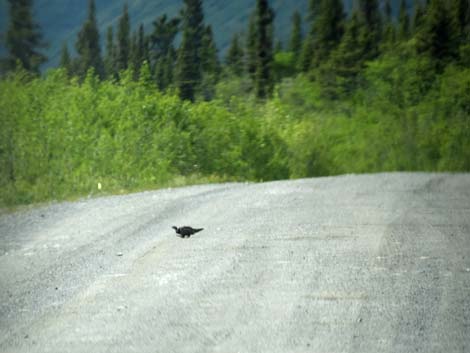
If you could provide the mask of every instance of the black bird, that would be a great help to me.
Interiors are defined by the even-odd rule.
[[[189,226],[178,227],[174,226],[172,228],[176,230],[177,236],[178,236],[182,238],[188,238],[192,235],[198,232],[203,230],[205,228],[193,228]]]

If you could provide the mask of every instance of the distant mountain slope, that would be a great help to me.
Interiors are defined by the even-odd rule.
[[[45,38],[50,45],[46,52],[50,60],[45,66],[54,66],[58,63],[62,42],[67,41],[69,49],[73,49],[77,33],[86,17],[87,1],[83,0],[35,0],[35,19],[39,22]],[[228,46],[233,33],[246,30],[248,19],[256,4],[256,0],[204,0],[205,22],[212,25],[219,51],[223,53]],[[132,28],[135,29],[140,23],[144,23],[147,34],[152,28],[152,20],[166,13],[170,16],[177,16],[182,6],[184,0],[155,0],[151,1],[139,0],[128,0]],[[291,26],[291,16],[296,9],[305,15],[308,7],[308,0],[271,0],[270,3],[276,12],[275,27],[276,37],[286,43],[289,37]],[[97,14],[100,30],[102,47],[104,44],[104,36],[109,25],[115,26],[122,11],[125,0],[96,0]],[[0,32],[4,33],[7,26],[7,0],[0,0]],[[353,0],[344,0],[346,9],[351,10]],[[394,10],[398,7],[399,0],[392,0]]]

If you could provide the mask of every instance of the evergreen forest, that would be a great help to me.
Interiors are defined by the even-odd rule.
[[[259,181],[387,171],[470,172],[470,0],[423,0],[401,1],[398,13],[393,12],[390,0],[355,0],[351,11],[346,11],[342,0],[308,0],[308,13],[292,12],[288,42],[275,37],[276,15],[269,0],[253,0],[253,10],[245,29],[231,35],[231,45],[221,53],[214,40],[215,29],[204,19],[203,0],[184,0],[178,16],[159,15],[150,27],[133,21],[125,4],[118,22],[103,33],[99,31],[94,0],[87,1],[87,17],[73,42],[64,42],[59,66],[42,72],[41,67],[49,60],[44,53],[48,43],[32,12],[33,0],[8,0],[9,18],[6,32],[1,37],[6,51],[0,62],[0,208],[47,201],[201,183],[231,181]]]

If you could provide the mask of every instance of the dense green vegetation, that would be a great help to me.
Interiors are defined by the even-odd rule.
[[[231,180],[267,180],[341,174],[403,170],[412,171],[470,171],[470,165],[470,11],[463,1],[431,0],[427,7],[420,3],[422,13],[419,18],[408,16],[402,10],[398,24],[387,21],[387,16],[379,12],[376,1],[361,0],[357,10],[350,16],[342,16],[339,2],[324,1],[310,9],[319,22],[310,17],[306,22],[309,27],[299,49],[299,34],[293,35],[289,51],[273,51],[272,62],[259,64],[256,54],[268,49],[255,37],[235,34],[223,66],[214,62],[212,69],[204,69],[194,88],[194,97],[182,97],[176,79],[167,81],[164,88],[158,78],[158,63],[168,70],[164,58],[168,55],[175,59],[178,51],[164,34],[174,38],[174,21],[160,18],[155,25],[153,54],[144,55],[139,70],[128,60],[127,70],[115,69],[102,80],[91,64],[85,76],[65,68],[51,70],[41,77],[19,66],[0,80],[0,207],[105,192],[115,192],[200,182]],[[274,85],[273,94],[261,100],[257,88],[260,69],[258,65],[268,65]],[[202,55],[200,65],[209,65],[215,47],[210,42],[206,27],[199,22],[201,48],[212,48],[212,55]],[[261,14],[254,14],[252,26],[260,25]],[[293,16],[293,31],[298,33],[299,19]],[[264,37],[273,35],[267,30]],[[449,38],[444,43],[438,38]]]

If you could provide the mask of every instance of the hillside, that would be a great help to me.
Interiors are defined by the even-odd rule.
[[[67,41],[71,50],[75,42],[77,33],[86,16],[86,6],[84,0],[35,0],[35,18],[39,23],[49,46],[46,53],[50,60],[45,66],[55,66],[58,60],[62,43]],[[222,54],[229,44],[232,34],[239,31],[243,31],[246,27],[249,16],[255,5],[255,0],[239,0],[235,1],[221,0],[204,0],[206,22],[212,25],[219,50]],[[150,32],[152,21],[156,18],[165,13],[171,16],[177,15],[183,4],[183,0],[160,0],[152,1],[134,0],[128,1],[132,27],[135,29],[139,23],[144,23],[147,32]],[[305,15],[308,5],[308,0],[271,0],[271,5],[274,9],[276,14],[275,26],[276,36],[285,43],[288,38],[291,26],[290,21],[293,11],[298,10]],[[105,31],[109,25],[115,25],[122,11],[125,0],[96,0],[98,23],[99,21],[102,45]],[[7,0],[0,0],[0,32],[4,33],[7,26],[7,15],[8,11]],[[345,0],[345,8],[349,11],[352,6],[353,0]],[[399,5],[399,0],[392,0],[395,13]]]

